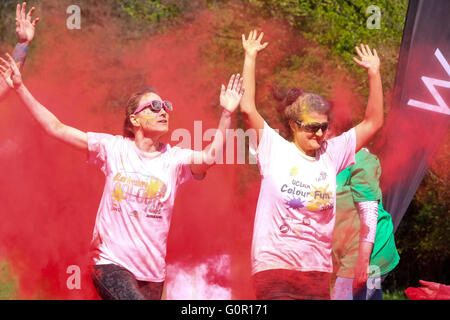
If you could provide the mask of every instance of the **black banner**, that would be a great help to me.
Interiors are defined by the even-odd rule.
[[[392,107],[386,119],[380,140],[377,145],[383,169],[382,184],[385,197],[384,206],[391,215],[394,223],[394,230],[396,230],[421,182],[431,158],[442,144],[448,132],[450,110],[449,106],[450,90],[450,0],[410,0],[405,25],[397,69]]]

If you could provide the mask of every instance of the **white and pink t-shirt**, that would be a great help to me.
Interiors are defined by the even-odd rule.
[[[286,269],[300,271],[309,271],[332,272],[332,242],[335,217],[336,175],[348,166],[354,164],[356,143],[355,130],[351,129],[345,133],[326,142],[316,153],[316,157],[310,157],[301,152],[294,143],[287,141],[265,123],[264,128],[258,147],[251,146],[251,152],[256,155],[262,179],[255,219],[252,246],[252,274],[271,269]]]
[[[132,139],[106,134],[88,132],[88,148],[89,152],[88,161],[98,165],[106,177],[105,185],[96,220],[91,247],[95,264],[116,264],[130,271],[138,280],[145,281],[160,282],[165,280],[166,267],[165,263],[167,239],[176,192],[179,186],[192,178],[192,173],[188,164],[193,151],[176,147],[165,144],[160,153],[152,156],[139,150]]]

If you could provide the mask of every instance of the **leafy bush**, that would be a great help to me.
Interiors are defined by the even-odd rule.
[[[6,260],[0,260],[0,300],[13,299],[18,289],[18,281],[11,274],[10,269]]]
[[[14,26],[15,10],[17,3],[15,0],[4,0],[0,2],[0,42],[2,43],[7,41],[12,38],[15,33],[15,29],[10,26]]]
[[[178,3],[168,3],[166,4],[159,0],[117,0],[118,3],[124,11],[128,13],[131,17],[138,20],[142,20],[153,23],[161,21],[165,19],[169,19],[178,16],[180,13],[180,9]]]
[[[327,47],[330,53],[339,55],[348,69],[358,75],[362,79],[366,74],[352,63],[351,59],[354,54],[354,46],[360,43],[366,43],[377,49],[383,59],[382,70],[384,86],[388,91],[393,88],[396,66],[408,0],[381,0],[375,2],[381,12],[380,29],[369,29],[366,24],[371,13],[367,13],[368,6],[372,4],[365,0],[344,0],[340,1],[328,0],[321,1],[309,0],[247,0],[262,12],[267,15],[281,17],[285,19],[300,30],[304,36],[311,38],[321,45]],[[367,91],[364,86],[360,86],[361,92],[367,95]]]

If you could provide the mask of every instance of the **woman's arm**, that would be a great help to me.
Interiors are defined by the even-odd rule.
[[[242,42],[245,53],[245,57],[243,69],[243,73],[245,92],[241,101],[241,111],[247,128],[257,130],[258,144],[264,127],[264,120],[258,112],[256,107],[255,96],[256,87],[255,80],[256,59],[257,53],[265,48],[269,43],[260,44],[264,34],[262,31],[258,38],[257,30],[255,30],[250,32],[247,40],[244,34],[242,36]]]
[[[354,270],[355,272],[355,277],[353,285],[354,288],[360,288],[367,283],[369,272],[369,267],[376,234],[378,211],[378,201],[365,201],[356,203],[360,218],[360,225],[359,248],[358,258],[356,262]]]
[[[364,120],[355,127],[356,137],[356,148],[355,152],[359,151],[362,147],[368,143],[374,135],[382,126],[384,121],[383,108],[383,95],[380,71],[380,61],[375,49],[371,51],[368,45],[361,44],[360,48],[356,47],[357,54],[362,59],[360,60],[354,57],[353,60],[368,71],[369,83],[369,96]]]
[[[21,74],[13,58],[8,54],[6,54],[8,61],[1,58],[0,73],[3,78],[9,87],[14,89],[27,108],[45,131],[50,135],[79,149],[87,151],[87,134],[77,129],[67,126],[62,123],[46,108],[35,99],[22,82]]]
[[[381,191],[379,185],[379,180],[381,172],[381,168],[378,158],[367,150],[361,150],[356,156],[357,162],[351,167],[350,188],[355,206],[359,216],[360,225],[359,240],[359,249],[358,256],[354,268],[354,277],[353,288],[360,288],[367,283],[369,275],[370,258],[371,258],[376,235],[378,219],[379,201],[381,197]]]
[[[39,18],[37,18],[32,21],[32,15],[35,10],[34,6],[26,15],[26,3],[24,2],[22,6],[18,3],[16,10],[16,33],[18,37],[18,42],[14,50],[13,56],[15,61],[18,65],[21,71],[24,65],[29,47],[34,37],[35,33],[35,28],[38,22],[39,22]],[[9,91],[9,87],[3,79],[0,79],[0,101],[4,98]]]
[[[28,49],[31,43],[34,38],[35,32],[35,28],[40,19],[38,17],[32,21],[32,16],[35,10],[33,6],[26,15],[26,4],[24,1],[22,7],[18,3],[16,11],[16,33],[18,37],[18,43],[14,50],[14,59],[19,66],[19,70],[22,70],[27,55]]]
[[[222,114],[217,131],[211,144],[206,147],[201,153],[194,153],[190,165],[192,173],[196,175],[204,175],[209,168],[214,165],[217,154],[223,154],[222,151],[226,142],[227,131],[231,126],[231,120],[232,114],[236,109],[244,93],[244,89],[242,85],[243,81],[239,74],[237,76],[232,75],[229,81],[227,89],[223,84],[221,88],[220,99],[220,103],[223,108]]]

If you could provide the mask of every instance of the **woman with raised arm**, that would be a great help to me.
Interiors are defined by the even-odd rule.
[[[303,92],[299,89],[291,89],[283,99],[284,115],[292,137],[291,141],[286,140],[267,124],[257,111],[255,99],[255,67],[257,54],[266,47],[267,43],[262,44],[263,33],[253,30],[247,38],[242,34],[242,41],[245,52],[245,58],[243,70],[244,85],[246,89],[241,102],[241,110],[247,127],[257,131],[257,143],[250,147],[256,156],[262,179],[255,219],[252,247],[252,265],[253,283],[257,299],[330,299],[330,275],[332,271],[332,240],[335,215],[336,175],[348,166],[354,163],[355,153],[370,140],[383,123],[383,95],[379,68],[380,64],[376,51],[364,45],[355,48],[360,59],[354,58],[355,62],[368,70],[370,92],[364,120],[360,124],[334,139],[325,141],[324,135],[328,127],[330,105],[326,100],[317,94]]]
[[[168,132],[169,115],[173,108],[170,102],[162,99],[154,89],[148,88],[131,96],[127,104],[124,128],[124,136],[115,136],[103,133],[83,132],[60,122],[52,113],[35,99],[22,82],[21,74],[12,57],[7,54],[7,60],[1,58],[0,72],[8,85],[15,90],[19,97],[34,117],[48,134],[87,153],[89,161],[96,163],[107,177],[93,232],[92,247],[94,269],[92,276],[94,284],[100,296],[104,299],[161,299],[166,268],[165,263],[167,239],[175,197],[178,187],[194,177],[198,179],[203,178],[208,168],[214,164],[215,156],[225,144],[225,132],[231,125],[231,117],[238,105],[243,94],[242,79],[239,75],[231,77],[227,88],[222,85],[220,96],[220,103],[223,108],[218,130],[212,142],[205,150],[196,152],[160,142],[160,138]]]
[[[39,18],[32,20],[32,16],[35,10],[33,6],[28,13],[27,15],[26,10],[26,1],[22,5],[18,4],[16,8],[16,33],[18,38],[18,42],[14,49],[13,55],[15,62],[19,65],[19,69],[21,70],[25,62],[28,50],[31,43],[34,37],[35,33],[35,28],[38,22],[39,22]],[[9,91],[9,87],[3,79],[4,78],[0,77],[0,101],[4,99]]]

